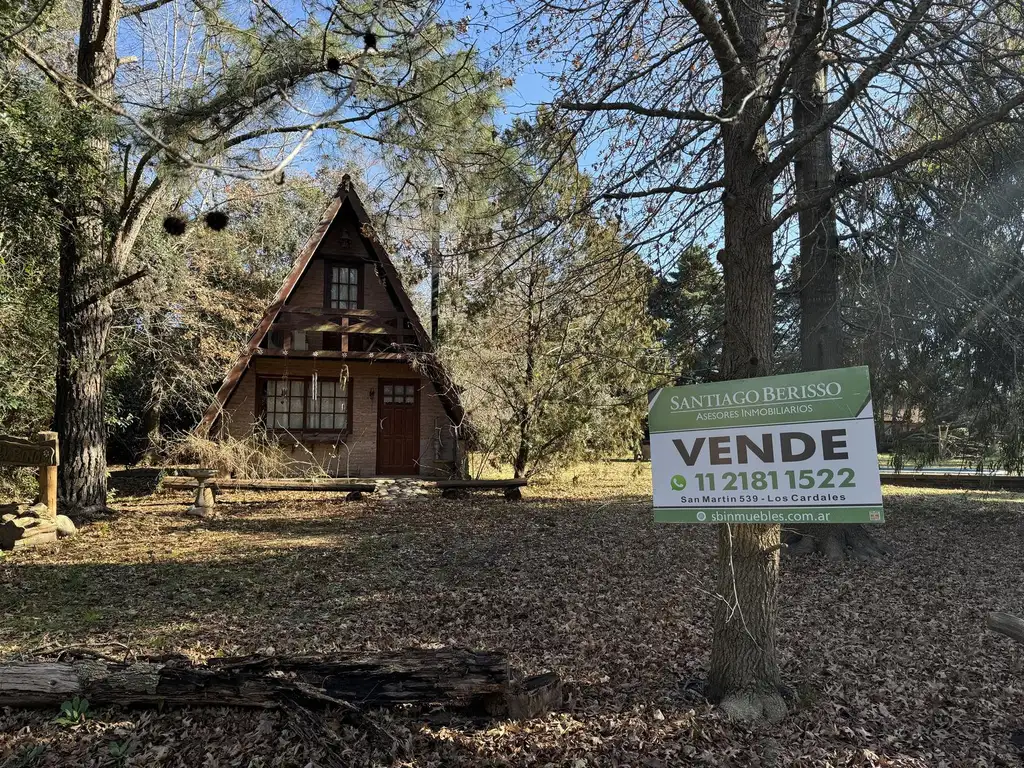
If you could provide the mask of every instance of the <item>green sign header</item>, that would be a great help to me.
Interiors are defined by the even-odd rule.
[[[652,395],[649,406],[649,425],[651,433],[718,427],[784,424],[857,418],[870,403],[870,384],[867,366],[751,379],[742,379],[657,390]]]

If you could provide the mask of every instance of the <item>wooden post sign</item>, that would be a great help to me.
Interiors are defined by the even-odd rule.
[[[55,517],[57,513],[57,467],[59,463],[58,437],[56,432],[39,432],[35,441],[8,436],[0,435],[0,465],[21,466],[34,466],[38,468],[39,502],[46,504],[50,516]]]

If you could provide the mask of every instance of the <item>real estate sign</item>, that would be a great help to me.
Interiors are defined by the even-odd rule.
[[[879,523],[884,522],[868,367],[851,368],[660,389],[650,394],[649,415],[655,520],[659,522],[705,523]]]

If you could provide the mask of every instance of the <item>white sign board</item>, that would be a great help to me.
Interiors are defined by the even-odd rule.
[[[880,523],[884,521],[868,370],[862,367],[661,389],[651,394],[649,411],[655,521],[706,523]]]

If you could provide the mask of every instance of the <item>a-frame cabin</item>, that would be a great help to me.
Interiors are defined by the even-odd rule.
[[[347,175],[322,220],[299,253],[292,268],[250,340],[225,379],[197,430],[214,438],[244,438],[259,430],[270,432],[298,469],[313,464],[336,477],[384,475],[448,476],[454,474],[462,453],[460,443],[469,431],[456,387],[439,362],[391,259],[374,236],[369,218]]]

